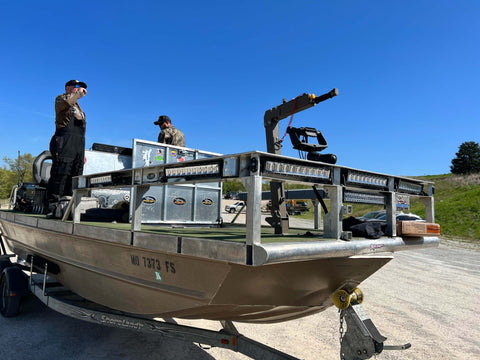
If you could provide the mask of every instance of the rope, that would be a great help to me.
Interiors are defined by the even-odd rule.
[[[285,133],[281,139],[280,139],[279,143],[281,144],[286,136],[288,132],[288,128],[291,127],[292,122],[296,107],[297,97],[294,100],[292,112],[289,123],[286,129]]]

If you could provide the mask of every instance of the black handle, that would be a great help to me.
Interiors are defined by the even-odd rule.
[[[337,88],[334,88],[329,92],[317,97],[316,96],[314,100],[316,104],[317,104],[324,101],[336,96],[339,94]]]

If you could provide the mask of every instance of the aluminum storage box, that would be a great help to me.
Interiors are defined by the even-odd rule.
[[[221,210],[222,188],[221,182],[204,183],[177,185],[152,186],[143,197],[142,212],[142,223],[192,224],[217,224],[221,222]],[[137,139],[133,139],[132,151],[132,167],[137,168],[214,157],[220,154],[180,147]]]

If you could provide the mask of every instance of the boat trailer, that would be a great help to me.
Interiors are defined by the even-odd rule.
[[[217,331],[177,324],[174,319],[164,319],[164,321],[142,317],[117,311],[89,301],[79,296],[52,279],[47,274],[55,265],[45,260],[31,257],[27,261],[20,259],[13,264],[10,260],[14,255],[6,254],[4,244],[0,233],[0,243],[3,254],[0,258],[0,313],[7,318],[17,315],[21,298],[30,292],[43,302],[46,306],[64,315],[81,320],[112,327],[171,337],[176,339],[208,346],[228,349],[242,354],[253,359],[278,360],[299,360],[299,359],[240,334],[231,321],[221,321],[222,329]],[[353,360],[368,359],[379,354],[384,350],[404,350],[409,348],[410,344],[395,346],[383,345],[386,338],[381,335],[361,305],[363,294],[359,289],[355,289],[350,293],[340,289],[333,296],[334,304],[339,308],[340,318],[340,341],[341,347],[340,360]],[[38,265],[43,262],[43,269]]]

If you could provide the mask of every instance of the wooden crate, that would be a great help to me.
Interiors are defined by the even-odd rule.
[[[397,224],[397,235],[409,236],[413,236],[440,235],[440,226],[439,224],[423,222],[411,221],[398,221]]]

